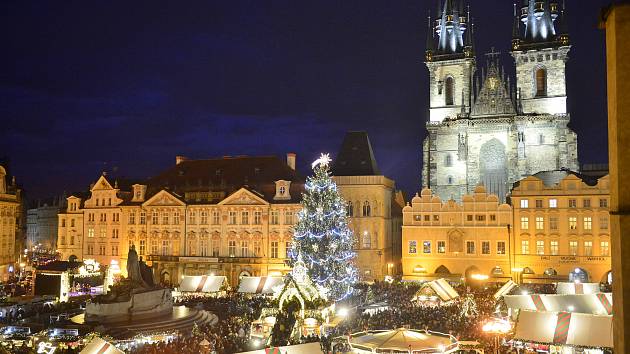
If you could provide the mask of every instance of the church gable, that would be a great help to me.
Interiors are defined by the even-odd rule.
[[[245,188],[241,188],[217,204],[222,205],[266,205],[269,203],[259,196]]]
[[[105,190],[110,190],[114,189],[104,175],[101,175],[97,181],[93,186],[90,191]]]
[[[472,107],[471,116],[508,115],[516,115],[516,111],[510,84],[509,77],[505,75],[502,67],[500,67],[497,59],[499,54],[494,52],[487,54],[488,60],[487,72],[483,74],[479,81],[477,79],[477,86],[481,81],[481,88],[477,93],[475,101]]]
[[[156,194],[144,203],[143,202],[143,206],[183,206],[186,204],[178,198],[172,194],[164,190],[162,190]]]

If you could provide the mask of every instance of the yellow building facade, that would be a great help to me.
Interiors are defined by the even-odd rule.
[[[2,276],[2,280],[6,281],[10,273],[17,270],[16,259],[16,254],[22,250],[16,250],[16,238],[19,233],[19,220],[21,213],[21,201],[20,192],[17,188],[14,181],[9,184],[7,180],[7,173],[4,167],[0,166],[0,276]]]
[[[473,194],[463,195],[461,203],[451,200],[443,201],[429,189],[423,189],[420,194],[415,196],[408,205],[403,208],[402,243],[402,264],[404,280],[428,280],[438,278],[457,280],[488,277],[492,281],[511,277],[510,234],[509,226],[512,220],[512,208],[507,204],[500,203],[498,197],[487,193],[483,186],[476,186]]]
[[[176,285],[183,275],[226,275],[232,285],[236,285],[240,276],[280,275],[287,272],[287,253],[290,248],[305,180],[295,172],[295,155],[289,154],[286,162],[274,157],[229,157],[207,160],[189,160],[178,157],[176,165],[148,181],[131,184],[124,188],[102,175],[92,187],[85,200],[78,196],[69,196],[67,210],[59,214],[58,249],[64,259],[94,259],[103,265],[118,262],[124,273],[128,248],[134,245],[140,256],[152,266],[156,280]]]
[[[607,282],[611,266],[611,253],[609,203],[610,186],[608,175],[597,180],[566,171],[550,171],[535,174],[520,181],[513,189],[511,195],[514,212],[514,231],[515,269],[522,281],[541,282],[575,280],[597,282]]]

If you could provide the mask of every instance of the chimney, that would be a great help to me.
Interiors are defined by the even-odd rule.
[[[287,161],[287,165],[292,169],[295,170],[296,168],[296,154],[294,153],[287,153],[286,157]]]
[[[182,155],[177,155],[176,158],[176,165],[180,164],[180,163],[188,160],[188,158]]]

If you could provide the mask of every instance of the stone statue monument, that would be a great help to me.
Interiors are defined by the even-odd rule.
[[[150,286],[144,280],[140,265],[140,262],[138,258],[138,255],[135,249],[135,245],[132,245],[128,253],[127,264],[127,274],[132,286],[143,288],[149,288]]]

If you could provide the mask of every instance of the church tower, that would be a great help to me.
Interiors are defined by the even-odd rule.
[[[456,118],[458,114],[469,111],[471,103],[472,81],[475,65],[475,60],[472,35],[472,27],[468,10],[464,11],[462,0],[440,0],[437,17],[432,23],[430,16],[428,22],[427,45],[425,58],[430,78],[430,122],[439,122],[449,118]]]
[[[515,6],[512,47],[512,55],[515,61],[517,90],[519,97],[519,104],[524,114],[567,114],[567,102],[565,66],[570,48],[564,4],[561,9],[558,1],[550,0],[541,1],[533,0],[523,0],[520,9]]]

